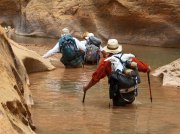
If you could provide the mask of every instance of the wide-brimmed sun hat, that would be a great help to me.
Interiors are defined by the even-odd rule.
[[[68,28],[63,28],[61,34],[61,36],[68,35],[70,34],[70,32]]]
[[[108,53],[114,53],[112,54],[120,53],[122,50],[122,45],[120,45],[116,39],[109,39],[107,43],[107,46],[104,47],[103,50]]]
[[[88,38],[95,35],[93,33],[85,32],[84,34],[83,32],[82,38],[87,39],[85,40],[90,39]]]

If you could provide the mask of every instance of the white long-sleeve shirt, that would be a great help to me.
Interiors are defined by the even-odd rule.
[[[58,41],[55,46],[43,55],[43,58],[47,58],[59,52],[60,52],[59,43]],[[77,39],[73,37],[74,41],[75,40],[77,47],[79,50],[83,50],[85,53],[86,48],[84,44],[82,43]]]

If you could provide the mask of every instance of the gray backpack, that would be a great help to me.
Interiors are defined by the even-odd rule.
[[[100,59],[100,51],[98,47],[92,44],[93,45],[89,45],[87,46],[84,58],[85,63],[98,64]]]
[[[86,46],[86,50],[84,58],[85,63],[87,64],[88,63],[94,64],[98,64],[100,59],[100,52],[99,48],[101,43],[101,40],[99,38],[92,36],[90,36],[87,42]]]
[[[98,47],[99,49],[101,42],[102,41],[98,38],[94,36],[90,36],[89,39],[89,44],[92,44]]]

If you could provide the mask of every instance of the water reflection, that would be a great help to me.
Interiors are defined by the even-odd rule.
[[[72,90],[77,92],[77,91],[81,90],[82,86],[81,88],[82,82],[87,82],[88,80],[87,75],[86,77],[86,72],[84,72],[82,68],[73,69],[67,68],[69,69],[65,69],[62,75],[61,84],[61,89],[63,90],[67,90],[65,91],[69,90],[72,91]]]

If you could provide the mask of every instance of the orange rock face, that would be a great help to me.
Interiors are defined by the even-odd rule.
[[[59,37],[61,29],[64,27],[69,27],[74,35],[78,37],[85,31],[89,31],[94,33],[100,37],[105,41],[109,38],[116,38],[122,43],[142,45],[158,46],[167,47],[180,47],[179,42],[180,29],[179,26],[180,23],[178,11],[179,12],[178,6],[180,3],[176,0],[110,0],[55,0],[51,1],[47,0],[39,1],[41,0],[22,0],[21,3],[16,2],[8,5],[3,3],[8,2],[13,3],[9,0],[2,0],[0,3],[0,9],[2,10],[10,16],[16,11],[16,15],[21,19],[18,20],[11,16],[9,22],[3,21],[1,16],[0,21],[2,23],[8,24],[11,22],[16,28],[16,33],[26,35],[54,37]],[[9,8],[5,10],[2,5],[5,5]]]
[[[165,86],[174,86],[178,88],[180,88],[180,58],[172,62],[167,65],[160,67],[153,71],[152,75],[157,76],[162,78],[162,85]]]
[[[31,118],[31,114],[28,106],[31,106],[33,103],[33,101],[31,93],[29,89],[30,81],[29,83],[29,78],[27,73],[31,73],[33,72],[51,70],[55,68],[55,67],[51,65],[48,61],[44,59],[39,55],[36,52],[29,50],[24,47],[19,45],[13,41],[6,37],[5,31],[0,25],[0,77],[1,75],[0,86],[1,84],[0,93],[0,134],[12,134],[25,133],[32,134],[35,132],[31,131],[35,129],[35,127],[32,122]]]

